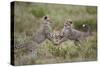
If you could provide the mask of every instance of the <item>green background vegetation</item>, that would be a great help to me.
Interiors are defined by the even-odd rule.
[[[81,30],[82,30],[82,24],[84,24],[85,23],[90,25],[94,34],[90,37],[88,38],[88,42],[83,42],[82,47],[80,49],[75,46],[73,42],[74,41],[68,41],[64,43],[60,46],[55,46],[50,42],[48,40],[44,41],[40,47],[39,47],[38,51],[38,55],[39,55],[38,59],[34,61],[30,55],[27,56],[25,53],[24,57],[22,54],[26,52],[23,49],[15,50],[15,61],[16,65],[26,64],[36,64],[49,63],[66,62],[79,61],[83,61],[96,60],[97,56],[97,7],[93,6],[79,6],[71,5],[47,4],[36,3],[22,2],[15,2],[14,23],[14,39],[15,45],[18,45],[23,43],[26,42],[30,41],[30,40],[39,27],[42,22],[42,17],[46,15],[48,15],[50,18],[52,22],[52,26],[54,30],[61,30],[63,27],[63,23],[69,18],[73,21],[73,25],[74,23],[76,29]]]

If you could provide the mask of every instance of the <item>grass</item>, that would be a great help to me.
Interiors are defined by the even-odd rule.
[[[96,33],[92,35],[93,36],[88,37],[88,42],[83,42],[80,49],[78,47],[74,45],[73,41],[67,41],[58,46],[54,46],[51,42],[47,40],[43,42],[39,48],[37,50],[38,54],[38,58],[37,59],[33,59],[33,55],[31,54],[27,54],[27,52],[24,48],[22,49],[15,49],[14,55],[15,57],[15,64],[18,65],[35,64],[53,63],[66,62],[79,61],[83,61],[96,60],[97,58],[97,9],[96,7],[82,6],[65,5],[51,4],[53,5],[47,4],[35,3],[31,3],[15,2],[15,13],[14,18],[15,16],[14,29],[14,36],[15,44],[13,45],[19,45],[24,43],[30,41],[30,40],[36,32],[39,27],[40,26],[42,22],[42,18],[44,15],[48,15],[53,23],[52,24],[53,29],[56,30],[61,30],[65,21],[69,18],[72,19],[73,23],[74,24],[76,29],[81,30],[83,30],[82,29],[81,25],[85,23],[90,25],[92,29],[92,32]]]
[[[82,43],[80,48],[76,46],[75,45],[72,40],[71,42],[70,40],[61,44],[62,45],[57,46],[51,45],[53,44],[48,42],[49,44],[46,43],[44,44],[43,45],[40,49],[39,53],[40,51],[40,54],[38,55],[42,56],[41,59],[42,57],[44,61],[43,62],[46,60],[47,62],[47,58],[49,61],[48,57],[49,55],[49,59],[51,56],[51,58],[55,58],[56,61],[59,57],[59,60],[57,61],[62,62],[67,62],[71,61],[69,62],[78,61],[85,61],[96,60],[97,54],[97,40],[93,38],[96,38],[96,36],[90,36],[90,38],[89,36],[87,40],[89,41],[85,42]],[[42,52],[47,52],[45,54]],[[44,47],[45,45],[45,49]],[[45,55],[42,55],[43,54]],[[42,63],[42,60],[41,61]]]
[[[35,17],[40,18],[46,15],[46,13],[44,7],[38,6],[33,6],[36,7],[32,9],[32,13]]]

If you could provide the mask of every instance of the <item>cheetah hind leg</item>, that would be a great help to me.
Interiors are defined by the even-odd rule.
[[[74,42],[75,46],[77,46],[78,49],[81,49],[81,42],[79,40],[75,40]]]

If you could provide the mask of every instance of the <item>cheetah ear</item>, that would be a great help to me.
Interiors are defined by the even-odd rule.
[[[71,21],[68,23],[73,24],[73,22]]]
[[[67,22],[71,24],[73,24],[72,20],[71,19],[67,19]]]
[[[44,16],[43,19],[46,20],[48,19],[48,16]]]

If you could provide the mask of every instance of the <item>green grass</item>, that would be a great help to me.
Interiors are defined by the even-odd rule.
[[[81,47],[75,46],[76,45],[72,42],[74,41],[69,41],[65,42],[60,45],[57,46],[53,45],[51,44],[53,43],[48,42],[48,44],[46,43],[44,43],[42,47],[41,47],[39,52],[40,54],[39,55],[43,57],[40,57],[44,60],[43,63],[44,61],[46,64],[45,59],[47,62],[47,58],[49,61],[50,56],[51,58],[55,58],[55,60],[59,59],[58,58],[60,59],[57,61],[61,62],[67,62],[71,61],[69,62],[74,61],[85,61],[96,60],[97,58],[97,42],[95,34],[93,35],[95,36],[92,36],[88,37],[87,41],[88,39],[87,43],[86,41],[84,42],[83,40],[83,44],[82,42]],[[41,62],[43,61],[42,60],[38,60],[41,61]],[[46,54],[43,53],[44,51],[45,53]],[[47,57],[46,55],[47,53]],[[56,61],[54,61],[56,62],[58,62]],[[49,58],[48,57],[49,55]]]
[[[96,33],[92,35],[93,36],[88,37],[88,42],[83,42],[80,49],[78,47],[74,45],[73,41],[67,41],[62,44],[58,46],[54,46],[51,42],[47,40],[43,42],[39,48],[37,49],[38,51],[38,58],[34,60],[32,56],[27,54],[27,50],[26,52],[23,47],[23,49],[16,49],[14,55],[15,53],[15,61],[16,65],[31,64],[35,64],[52,63],[66,62],[77,61],[96,60],[97,58],[97,25],[97,12],[96,7],[82,6],[63,5],[53,4],[52,5],[48,4],[43,4],[37,3],[39,4],[32,3],[28,3],[16,2],[15,5],[15,13],[14,31],[14,35],[15,45],[17,45],[30,41],[30,40],[34,34],[35,34],[37,29],[39,28],[40,24],[42,24],[42,18],[44,15],[48,15],[53,23],[52,24],[53,29],[56,30],[61,30],[63,27],[64,22],[69,18],[72,19],[73,23],[74,24],[76,29],[81,30],[83,30],[82,29],[81,25],[85,23],[90,25],[92,29],[92,32]]]
[[[46,11],[45,11],[44,7],[38,6],[33,6],[36,7],[32,9],[32,13],[35,17],[40,18],[46,15]]]

